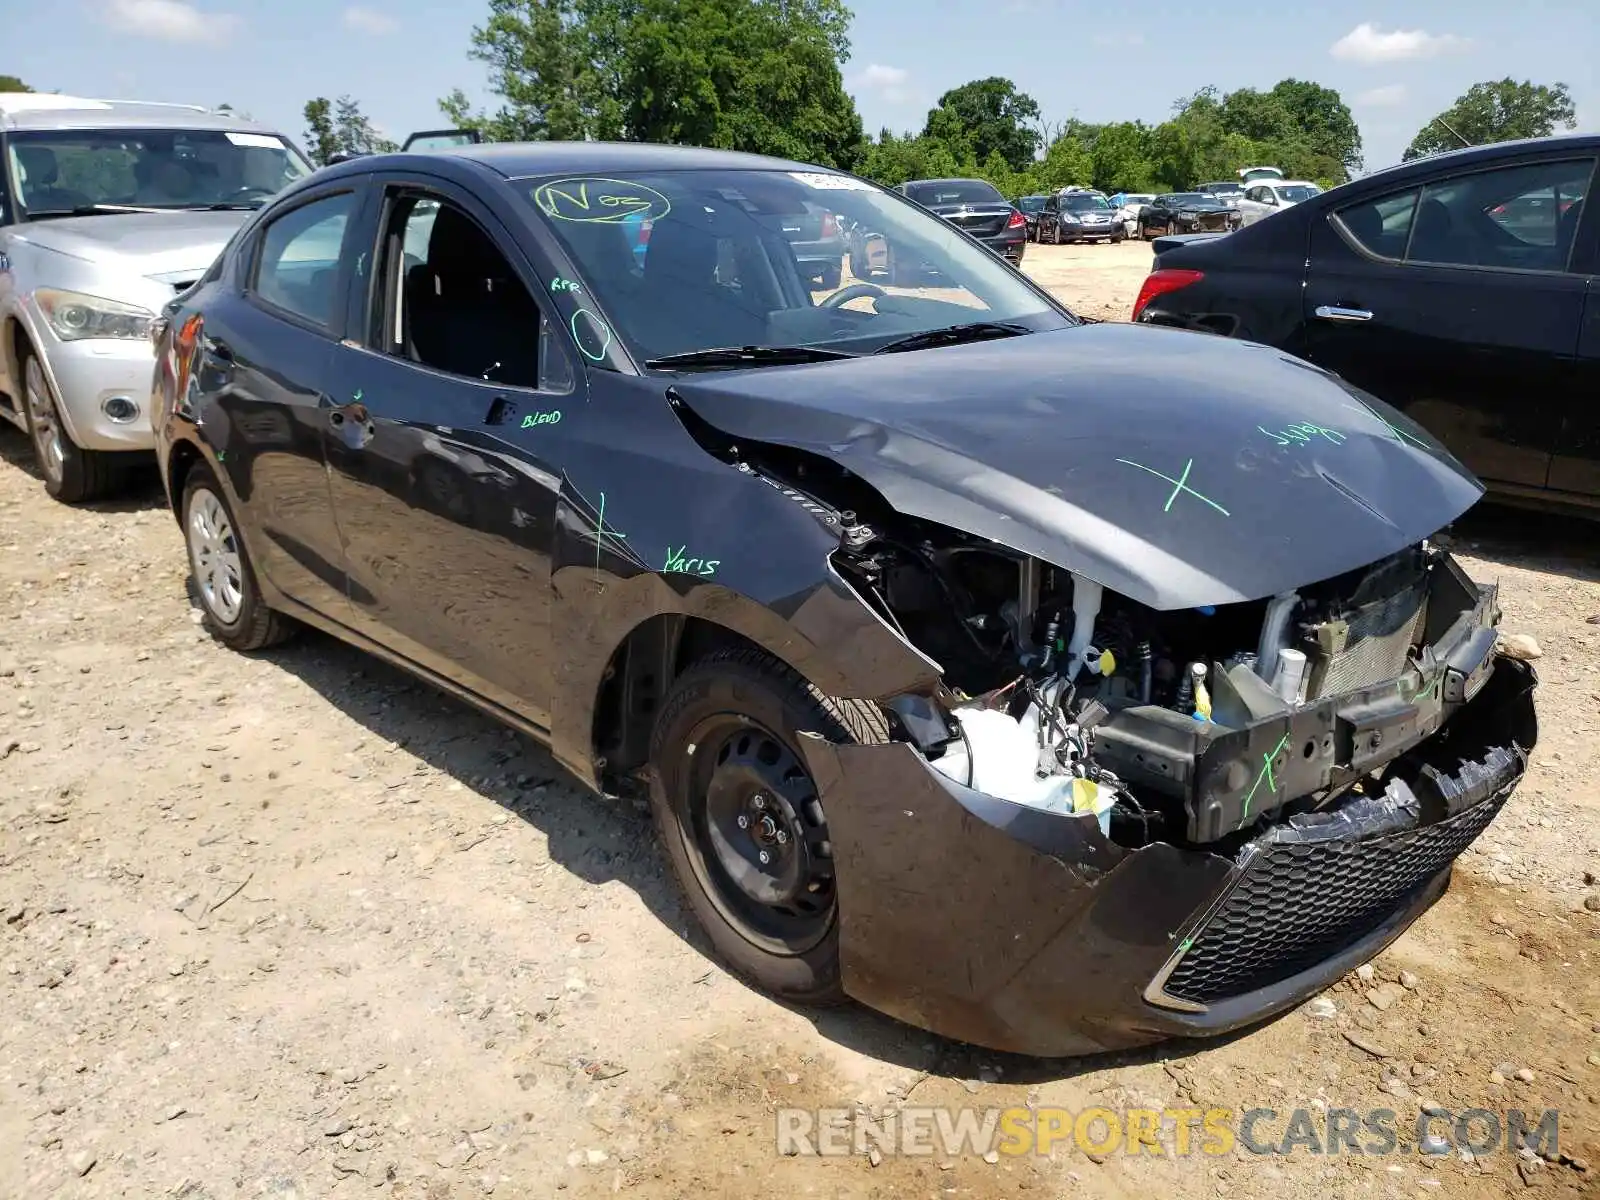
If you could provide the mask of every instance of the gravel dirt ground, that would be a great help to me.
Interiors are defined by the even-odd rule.
[[[577,790],[543,753],[478,715],[357,652],[315,634],[262,656],[237,657],[207,639],[189,603],[180,538],[153,479],[122,504],[76,511],[46,500],[21,436],[0,431],[0,1195],[9,1197],[638,1196],[994,1197],[1015,1195],[1300,1197],[1571,1196],[1600,1193],[1600,828],[1600,559],[1592,527],[1487,510],[1465,521],[1460,548],[1475,575],[1501,581],[1507,629],[1538,639],[1542,740],[1525,785],[1460,866],[1447,896],[1361,977],[1244,1036],[1077,1062],[1012,1059],[943,1042],[864,1011],[792,1011],[744,988],[709,959],[641,818]],[[1273,1108],[1258,1138],[1282,1141],[1291,1109],[1388,1108],[1397,1114],[1400,1147],[1391,1155],[1087,1155],[1064,1141],[1052,1157],[778,1157],[774,1109],[865,1106],[878,1115],[905,1099],[913,1105]],[[1411,1130],[1422,1105],[1560,1113],[1560,1156],[1420,1154]],[[1082,313],[1124,320],[1150,259],[1147,246],[1030,247],[1026,268]]]

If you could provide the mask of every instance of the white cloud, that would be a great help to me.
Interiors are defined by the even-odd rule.
[[[912,98],[913,93],[910,87],[911,74],[907,69],[883,64],[871,63],[850,81],[857,90],[878,93],[887,103],[900,104]]]
[[[1469,39],[1452,34],[1434,35],[1422,30],[1381,30],[1371,22],[1362,22],[1331,46],[1330,53],[1334,58],[1370,64],[1429,58],[1463,50],[1471,44]]]
[[[398,27],[398,22],[384,12],[374,9],[358,6],[352,6],[344,10],[343,20],[346,27],[355,31],[375,35],[382,35],[394,32]]]
[[[1404,103],[1408,97],[1407,87],[1403,84],[1383,85],[1360,93],[1355,98],[1355,106],[1367,108],[1395,107]]]
[[[1100,47],[1135,47],[1142,46],[1145,42],[1144,34],[1137,32],[1098,34],[1092,37],[1093,44]]]
[[[235,14],[203,11],[182,0],[108,0],[104,11],[111,26],[126,33],[169,41],[192,43],[211,43],[221,41],[236,31],[241,21]]]

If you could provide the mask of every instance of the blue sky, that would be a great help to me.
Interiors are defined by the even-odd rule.
[[[1373,0],[1363,5],[1303,5],[1291,0],[1099,0],[1090,4],[1072,0],[854,0],[853,55],[844,72],[869,130],[920,128],[927,109],[943,90],[971,79],[1004,74],[1037,99],[1047,120],[1163,120],[1175,99],[1205,85],[1266,87],[1290,75],[1340,89],[1362,128],[1369,169],[1393,163],[1423,121],[1444,108],[1472,82],[1503,76],[1568,83],[1577,101],[1581,128],[1600,129],[1600,11],[1595,0]],[[81,94],[214,104],[229,102],[301,140],[301,108],[314,95],[353,94],[376,124],[393,135],[441,124],[435,100],[457,86],[485,101],[483,70],[467,58],[471,28],[487,14],[487,1],[339,0],[18,0],[1,21],[0,72],[19,74],[34,87]]]

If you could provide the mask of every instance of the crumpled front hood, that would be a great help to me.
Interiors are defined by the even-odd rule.
[[[1106,323],[963,346],[685,379],[675,391],[700,418],[738,438],[799,448],[838,462],[875,488],[895,510],[993,540],[1086,576],[1136,601],[1161,609],[1258,599],[1364,566],[1434,533],[1477,502],[1483,486],[1414,422],[1328,373],[1270,347],[1210,335],[1151,327]]]
[[[192,270],[197,276],[212,263],[238,227],[253,214],[242,211],[183,211],[163,213],[105,214],[30,222],[19,230],[22,239],[34,245],[88,261],[113,265],[132,274],[147,276]]]

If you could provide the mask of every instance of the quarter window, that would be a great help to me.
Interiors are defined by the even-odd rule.
[[[271,221],[262,236],[253,289],[263,301],[324,327],[330,326],[337,292],[339,258],[347,226],[356,201],[354,193],[341,193],[311,202]]]
[[[1336,220],[1348,236],[1369,253],[1379,257],[1399,261],[1404,255],[1419,194],[1418,188],[1367,201],[1341,209],[1336,215]]]

